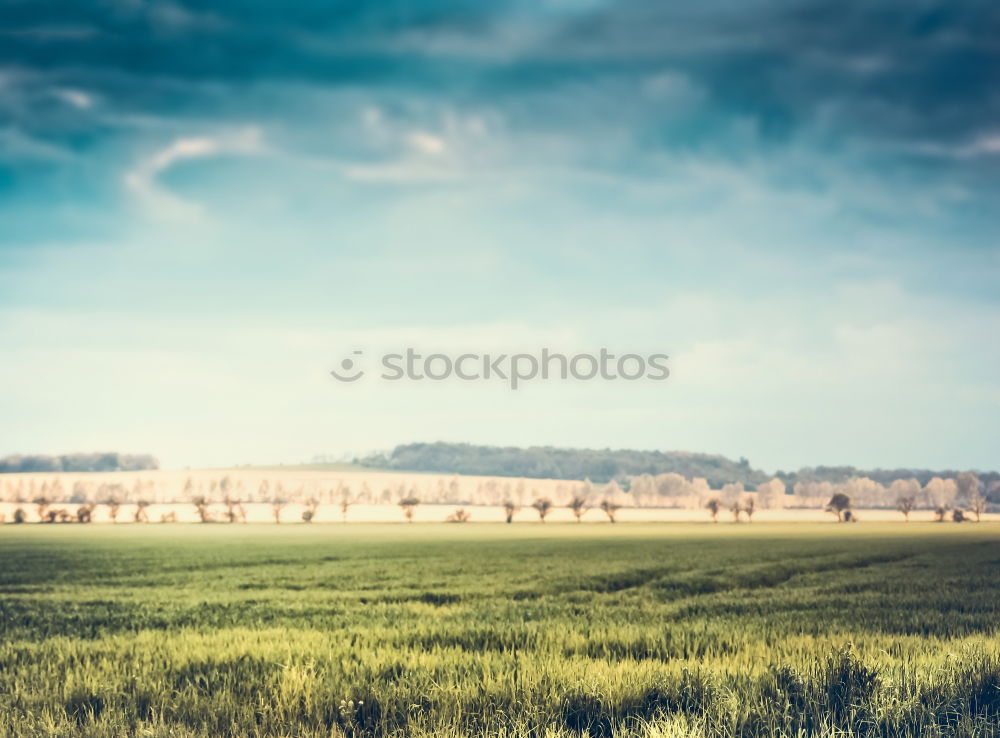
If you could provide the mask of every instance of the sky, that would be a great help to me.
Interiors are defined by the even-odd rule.
[[[965,469],[1000,468],[1000,188],[1000,9],[995,2],[710,0],[698,3],[553,0],[477,2],[185,2],[0,0],[0,454],[110,450],[155,454],[166,467],[286,462],[364,453],[415,440],[718,452],[772,471],[818,464]],[[666,382],[532,382],[515,391],[497,382],[338,382],[328,373],[357,349],[367,358],[406,347],[447,352],[597,351],[669,354],[671,375]]]

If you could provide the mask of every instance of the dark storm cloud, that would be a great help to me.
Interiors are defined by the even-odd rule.
[[[441,3],[422,6],[419,11],[399,12],[376,11],[338,3],[249,3],[244,6],[167,3],[61,3],[27,2],[3,5],[3,43],[0,47],[0,61],[8,65],[56,71],[85,80],[88,73],[99,78],[110,73],[123,73],[153,80],[165,78],[243,82],[260,79],[297,79],[327,82],[364,82],[389,76],[407,62],[409,56],[376,48],[380,41],[402,31],[427,27],[454,28],[471,33],[480,23],[475,16]],[[409,71],[419,75],[419,67]]]
[[[585,6],[503,3],[230,3],[46,2],[3,3],[0,67],[43,74],[54,84],[73,85],[101,93],[119,108],[179,113],[203,98],[206,84],[239,87],[261,82],[298,82],[326,86],[386,86],[430,95],[506,100],[523,92],[556,90],[565,85],[633,79],[666,71],[684,74],[705,90],[713,114],[754,119],[762,138],[782,140],[804,126],[823,125],[830,136],[867,134],[915,142],[962,142],[990,128],[1000,112],[995,76],[1000,66],[1000,12],[994,2],[866,3],[709,2],[696,5],[640,2]],[[30,123],[43,126],[45,118],[32,108]]]
[[[997,79],[1000,68],[1000,5],[978,1],[953,3],[746,3],[714,2],[678,8],[676,4],[634,3],[613,6],[566,24],[549,46],[565,57],[588,61],[593,66],[630,63],[647,68],[661,66],[685,71],[707,88],[719,110],[755,115],[764,130],[780,134],[830,112],[839,114],[835,121],[847,130],[865,130],[902,138],[959,139],[995,124],[1000,107]]]

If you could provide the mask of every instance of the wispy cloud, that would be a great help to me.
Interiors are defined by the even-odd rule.
[[[124,182],[128,190],[152,217],[169,220],[192,220],[203,214],[199,204],[178,196],[162,186],[158,178],[180,162],[223,155],[253,155],[263,151],[261,132],[258,128],[248,127],[207,136],[178,138],[163,148],[137,162],[124,176]]]

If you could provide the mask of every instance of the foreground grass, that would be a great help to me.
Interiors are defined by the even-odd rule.
[[[1000,529],[985,525],[897,524],[525,526],[483,525],[211,526],[0,526],[0,736],[474,736],[961,736],[1000,735],[1000,614]]]

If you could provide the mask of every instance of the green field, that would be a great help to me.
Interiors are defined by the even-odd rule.
[[[1000,529],[990,524],[755,525],[356,525],[0,526],[0,736],[511,736],[888,736],[997,735],[1000,710]]]

